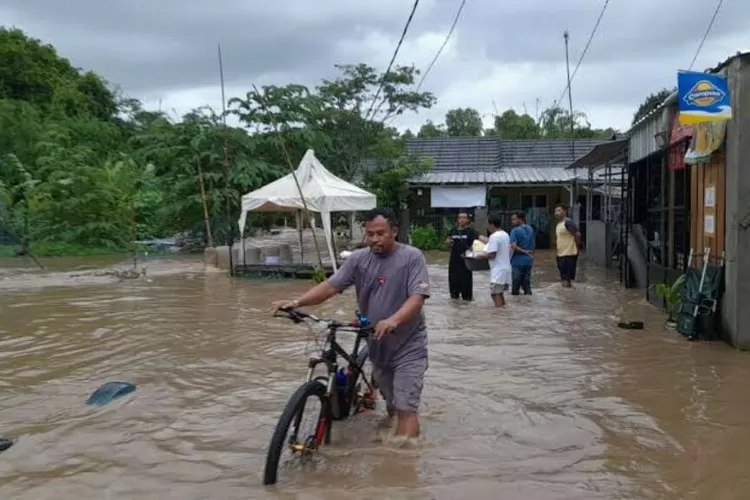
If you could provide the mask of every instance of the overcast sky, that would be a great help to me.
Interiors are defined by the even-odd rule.
[[[296,83],[314,86],[321,78],[335,76],[334,64],[363,62],[385,70],[412,5],[412,0],[226,0],[211,2],[207,0],[0,0],[0,23],[15,26],[55,46],[78,67],[94,70],[149,106],[180,115],[199,105],[221,106],[216,46],[222,44],[228,97],[243,95],[252,85]],[[400,118],[394,125],[416,129],[426,120],[442,121],[447,109],[470,106],[479,110],[489,125],[494,112],[493,101],[500,111],[510,108],[535,114],[538,98],[541,110],[553,104],[565,87],[565,56],[562,32],[569,29],[572,67],[579,58],[605,0],[525,0],[517,2],[490,0],[468,0],[454,35],[423,86],[439,98],[434,109]],[[676,70],[688,68],[716,4],[713,0],[611,0],[591,47],[573,83],[574,107],[586,113],[594,126],[627,129],[638,105],[652,91],[676,85]],[[442,43],[462,0],[422,0],[396,63],[426,68]],[[726,0],[694,69],[705,70],[740,50],[750,50],[750,0]]]

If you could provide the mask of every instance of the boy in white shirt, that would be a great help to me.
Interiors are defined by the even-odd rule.
[[[511,251],[510,238],[507,232],[501,229],[502,219],[496,215],[490,215],[488,218],[488,227],[490,235],[485,250],[487,254],[477,255],[476,258],[485,258],[489,260],[490,268],[490,280],[491,294],[495,307],[501,307],[505,306],[504,292],[508,290],[512,280]]]

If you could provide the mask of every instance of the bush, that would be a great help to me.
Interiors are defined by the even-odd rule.
[[[420,226],[412,228],[411,233],[411,244],[415,247],[423,251],[440,249],[444,249],[444,243],[440,235],[432,225],[425,226]]]

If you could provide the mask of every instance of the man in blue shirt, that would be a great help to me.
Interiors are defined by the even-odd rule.
[[[511,259],[512,273],[512,284],[511,291],[512,295],[519,295],[522,288],[525,295],[531,295],[531,277],[533,262],[534,236],[534,232],[532,228],[526,224],[526,217],[524,212],[516,212],[511,216],[511,221],[514,227],[510,234],[511,247],[513,251]]]

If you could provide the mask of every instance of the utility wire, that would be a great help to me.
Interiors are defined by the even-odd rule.
[[[369,119],[374,106],[386,82],[396,58],[404,40],[414,16],[414,15],[419,4],[419,0],[415,0],[410,14],[405,25],[402,33],[386,71],[381,81],[381,83],[375,95],[365,116],[365,122]]]
[[[436,53],[434,57],[420,79],[416,88],[415,92],[419,92],[425,80],[448,43],[456,27],[461,15],[463,9],[466,3],[466,0],[462,0],[462,1],[458,9],[452,24],[441,46]],[[389,126],[399,115],[395,115],[387,122]]]
[[[718,0],[715,10],[706,30],[703,37],[700,42],[695,54],[690,65],[689,70],[693,70],[692,69],[699,55],[710,32],[713,26],[719,12],[723,4],[723,0]]]
[[[421,89],[422,85],[438,59],[445,48],[451,37],[456,27],[461,15],[463,9],[466,3],[466,0],[462,0],[462,1],[458,9],[450,29],[445,38],[441,46],[438,50],[425,72],[423,74],[417,86],[416,91],[417,93]]]
[[[599,27],[605,12],[611,0],[605,0],[605,2],[590,35],[582,53],[578,60],[574,70],[569,79],[564,89],[556,101],[555,100],[551,109],[558,108],[559,104],[569,90],[570,86],[578,71],[592,43],[594,37]],[[541,135],[531,146],[525,155],[532,153],[538,144],[543,138]],[[574,119],[571,115],[570,120]]]

